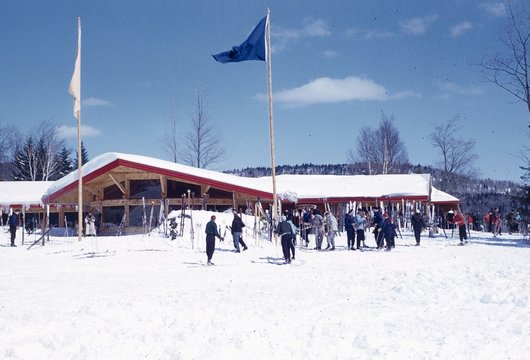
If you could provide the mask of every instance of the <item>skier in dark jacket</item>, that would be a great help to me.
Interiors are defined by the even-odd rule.
[[[19,225],[19,211],[18,209],[14,211],[10,217],[8,222],[11,236],[11,247],[16,247],[15,242],[16,235],[16,231]]]
[[[205,231],[206,235],[206,253],[208,258],[207,263],[209,265],[214,265],[211,261],[213,254],[215,250],[215,237],[218,237],[221,241],[225,239],[219,235],[217,226],[215,222],[216,218],[213,214],[210,221],[206,225]]]
[[[425,224],[419,210],[416,210],[415,214],[412,216],[411,221],[416,241],[416,246],[420,246],[420,238],[423,228],[425,228]]]
[[[386,241],[386,251],[390,251],[394,246],[395,248],[395,238],[397,235],[396,230],[396,226],[393,221],[394,220],[390,217],[386,217],[383,222],[381,226],[381,231],[383,232],[385,241]]]
[[[243,247],[243,251],[248,249],[241,236],[242,234],[242,229],[245,225],[239,215],[234,210],[234,218],[232,222],[231,229],[231,233],[232,233],[235,252],[239,253],[240,251],[240,243]]]
[[[281,241],[282,249],[284,257],[286,263],[291,263],[290,252],[290,246],[292,239],[292,227],[287,221],[286,217],[282,215],[281,221],[278,225],[277,230],[276,229],[277,234],[281,236]]]
[[[374,238],[378,249],[384,248],[383,247],[384,239],[384,235],[381,230],[382,225],[383,221],[383,217],[380,210],[376,207],[374,210],[374,215],[373,220],[374,228],[373,232],[374,234]]]
[[[355,224],[355,220],[353,212],[354,212],[352,208],[345,216],[344,221],[345,227],[347,234],[347,238],[348,250],[355,250],[355,230],[354,226]]]

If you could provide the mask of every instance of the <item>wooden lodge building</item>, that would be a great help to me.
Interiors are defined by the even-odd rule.
[[[97,216],[98,227],[102,227],[122,224],[129,227],[142,227],[144,216],[152,211],[157,220],[162,206],[165,215],[172,210],[190,206],[194,209],[221,211],[231,208],[260,214],[272,204],[272,177],[249,178],[202,169],[144,156],[116,153],[105,153],[91,160],[82,167],[83,213],[91,212]],[[403,209],[407,203],[416,207],[423,206],[425,211],[431,205],[454,207],[460,200],[432,187],[430,174],[358,175],[350,176],[328,175],[276,175],[277,194],[282,206],[289,209],[306,205],[319,207],[321,211],[330,210],[341,216],[344,210],[354,207],[367,207],[391,204]],[[0,182],[0,195],[6,191],[12,194],[11,198],[0,197],[0,205],[6,214],[10,208],[20,207],[27,213],[37,213],[51,225],[63,227],[67,224],[71,226],[77,222],[78,171],[73,172],[54,182],[35,184],[28,182],[18,182],[20,187],[32,188],[33,193],[40,191],[40,199],[18,201],[17,197],[25,192],[18,187],[18,194],[9,189],[10,182]]]

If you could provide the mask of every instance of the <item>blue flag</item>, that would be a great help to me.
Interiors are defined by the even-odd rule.
[[[257,25],[247,39],[239,46],[235,46],[230,50],[214,55],[212,55],[215,60],[221,63],[238,62],[250,60],[257,60],[266,61],[266,56],[265,33],[267,22],[267,16],[265,16]]]

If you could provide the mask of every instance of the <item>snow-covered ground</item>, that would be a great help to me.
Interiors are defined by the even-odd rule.
[[[474,233],[466,247],[457,246],[457,238],[446,240],[442,234],[430,239],[424,232],[421,247],[415,247],[412,234],[405,230],[393,251],[346,251],[345,234],[337,239],[337,251],[331,252],[310,250],[299,247],[292,265],[280,265],[281,246],[252,238],[253,221],[245,217],[248,251],[233,254],[230,235],[223,243],[218,241],[213,260],[217,266],[205,266],[204,225],[211,213],[194,212],[195,238],[192,246],[188,226],[183,237],[172,241],[154,232],[149,235],[87,238],[80,242],[75,238],[54,238],[45,246],[26,247],[35,239],[33,235],[25,238],[26,246],[21,246],[19,232],[16,249],[9,247],[8,233],[2,231],[0,239],[0,358],[5,359],[440,359],[528,359],[530,355],[530,248],[514,235],[503,235],[496,239],[487,233]],[[219,214],[218,225],[231,224],[231,214]],[[367,245],[374,246],[373,236],[369,233]]]

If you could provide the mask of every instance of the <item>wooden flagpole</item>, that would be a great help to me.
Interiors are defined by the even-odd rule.
[[[278,207],[276,187],[275,155],[274,129],[273,120],[272,90],[272,79],[271,62],[270,39],[270,9],[267,9],[266,36],[267,47],[266,48],[267,53],[268,83],[269,114],[270,141],[271,151],[271,175],[272,179],[273,199],[273,204],[271,218],[274,226],[277,222],[278,216]]]
[[[81,86],[80,84],[81,74],[80,75],[81,70],[79,66],[79,110],[77,120],[78,149],[78,241],[82,241],[83,219],[83,200],[82,196],[83,192],[82,175],[82,159],[81,136],[81,96],[80,92]],[[79,16],[78,18],[78,36],[79,48],[81,45],[81,21]],[[78,56],[81,57],[81,51],[79,50]],[[81,61],[81,59],[78,60]]]

